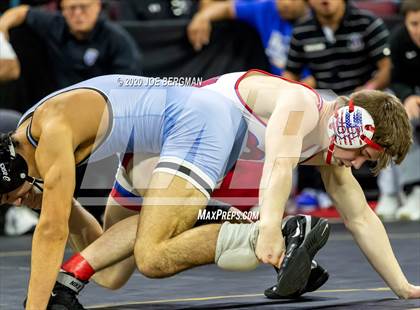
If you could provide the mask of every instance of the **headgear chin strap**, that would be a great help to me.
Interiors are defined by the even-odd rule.
[[[328,122],[328,133],[330,140],[330,144],[328,148],[326,162],[330,165],[335,145],[345,149],[357,149],[363,147],[364,145],[368,145],[379,151],[383,151],[383,148],[372,140],[375,130],[374,122],[372,117],[367,110],[359,106],[355,106],[353,100],[351,99],[348,106],[338,109],[330,118]]]
[[[11,138],[9,134],[7,137],[2,137],[0,144],[0,194],[8,193],[13,191],[20,187],[26,180],[42,191],[42,187],[39,185],[43,181],[32,177],[28,175],[28,166],[24,158],[16,152]]]

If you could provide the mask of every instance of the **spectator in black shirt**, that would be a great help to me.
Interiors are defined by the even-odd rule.
[[[6,11],[0,19],[0,32],[8,33],[9,29],[25,23],[44,40],[48,48],[48,54],[58,87],[64,87],[83,80],[100,75],[117,73],[122,74],[140,74],[140,54],[135,42],[123,28],[100,17],[101,5],[100,0],[61,0],[62,13],[50,13],[24,5]]]
[[[388,32],[382,20],[367,11],[359,10],[346,0],[307,0],[314,14],[295,25],[288,56],[285,77],[297,79],[303,67],[307,65],[315,79],[317,88],[329,89],[341,95],[348,94],[355,90],[364,88],[369,89],[383,89],[388,86],[390,62],[389,51],[387,44]]]

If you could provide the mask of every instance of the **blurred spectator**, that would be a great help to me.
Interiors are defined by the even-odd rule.
[[[211,3],[204,6],[193,18],[188,27],[188,37],[195,50],[201,50],[203,46],[209,43],[211,31],[211,22],[229,19],[237,19],[248,23],[257,29],[265,48],[265,52],[271,64],[271,73],[282,75],[286,62],[290,39],[292,33],[294,21],[303,16],[307,13],[307,7],[304,0],[270,0],[256,1],[228,0]]]
[[[392,61],[391,88],[395,93],[405,104],[407,112],[411,119],[420,118],[420,81],[419,77],[420,67],[420,1],[416,0],[403,1],[401,10],[404,15],[404,23],[395,29],[390,37],[391,55]]]
[[[384,202],[380,201],[378,205],[377,213],[384,218],[392,218],[395,216],[400,219],[420,220],[420,134],[419,130],[420,124],[420,80],[418,76],[420,69],[420,0],[405,0],[402,4],[401,10],[404,16],[404,23],[395,29],[390,37],[391,55],[392,61],[391,88],[401,100],[405,106],[407,113],[412,121],[414,130],[414,143],[404,162],[400,165],[399,176],[407,194],[407,200],[397,212],[398,202],[396,196],[384,194]]]
[[[388,56],[390,52],[387,44],[388,32],[382,20],[370,13],[353,7],[349,1],[343,0],[307,0],[314,14],[295,26],[289,52],[285,76],[297,80],[304,66],[308,66],[315,79],[317,88],[328,89],[332,90],[338,94],[347,94],[359,89],[384,89],[389,83],[389,70],[391,63]]]
[[[380,218],[385,221],[392,220],[396,219],[396,214],[397,208],[401,205],[405,198],[403,194],[402,189],[400,177],[400,168],[392,164],[380,172],[377,179],[377,183],[379,190],[379,197],[377,205],[375,211]]]
[[[170,1],[166,0],[144,0],[140,1],[136,0],[120,0],[118,5],[119,9],[118,20],[157,20],[179,18],[190,19],[197,10],[198,2],[197,0],[175,0]]]
[[[17,79],[20,74],[20,65],[15,52],[13,48],[9,42],[5,39],[4,33],[0,32],[0,82],[5,82]]]
[[[48,54],[58,87],[64,87],[89,78],[100,75],[117,73],[122,74],[140,74],[140,54],[134,41],[123,28],[100,17],[101,5],[100,0],[61,0],[62,13],[50,13],[24,5],[6,11],[0,19],[0,31],[7,37],[9,29],[25,23],[44,40],[48,48]]]

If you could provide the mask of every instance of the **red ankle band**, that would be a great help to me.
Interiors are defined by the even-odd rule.
[[[91,266],[88,261],[83,258],[80,253],[76,253],[68,260],[63,264],[61,268],[65,271],[72,274],[78,279],[83,281],[87,281],[95,272],[95,271]]]

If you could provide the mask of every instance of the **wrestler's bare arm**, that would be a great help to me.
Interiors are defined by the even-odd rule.
[[[29,284],[27,309],[44,309],[47,304],[61,264],[69,231],[68,224],[75,185],[75,165],[73,139],[70,128],[60,119],[53,118],[44,125],[39,139],[39,143],[35,155],[36,165],[44,181],[44,188],[40,220],[34,233],[32,250],[31,267],[31,275]]]
[[[265,221],[275,221],[275,225],[280,225],[283,216],[284,206],[290,194],[293,168],[298,164],[302,148],[302,144],[304,137],[314,129],[318,121],[318,111],[315,103],[317,99],[314,95],[303,92],[291,92],[287,94],[283,94],[278,98],[279,102],[276,106],[268,122],[265,139],[266,146],[266,150],[263,174],[260,185],[260,190],[261,220],[263,225]]]
[[[290,92],[286,89],[280,95],[267,125],[265,143],[266,152],[262,178],[260,184],[260,201],[261,209],[260,216],[261,220],[260,227],[260,233],[257,241],[256,254],[259,260],[265,263],[269,263],[275,266],[279,266],[284,249],[284,241],[281,234],[281,221],[283,216],[285,204],[291,191],[292,175],[293,168],[298,164],[302,148],[303,138],[314,129],[318,121],[318,111],[315,104],[316,100],[313,95],[304,91]]]
[[[327,191],[332,198],[346,226],[352,234],[355,240],[371,264],[398,297],[407,298],[409,293],[409,284],[398,263],[393,252],[383,224],[368,205],[362,189],[357,181],[353,176],[350,168],[334,166],[324,166],[320,168],[321,175]]]

